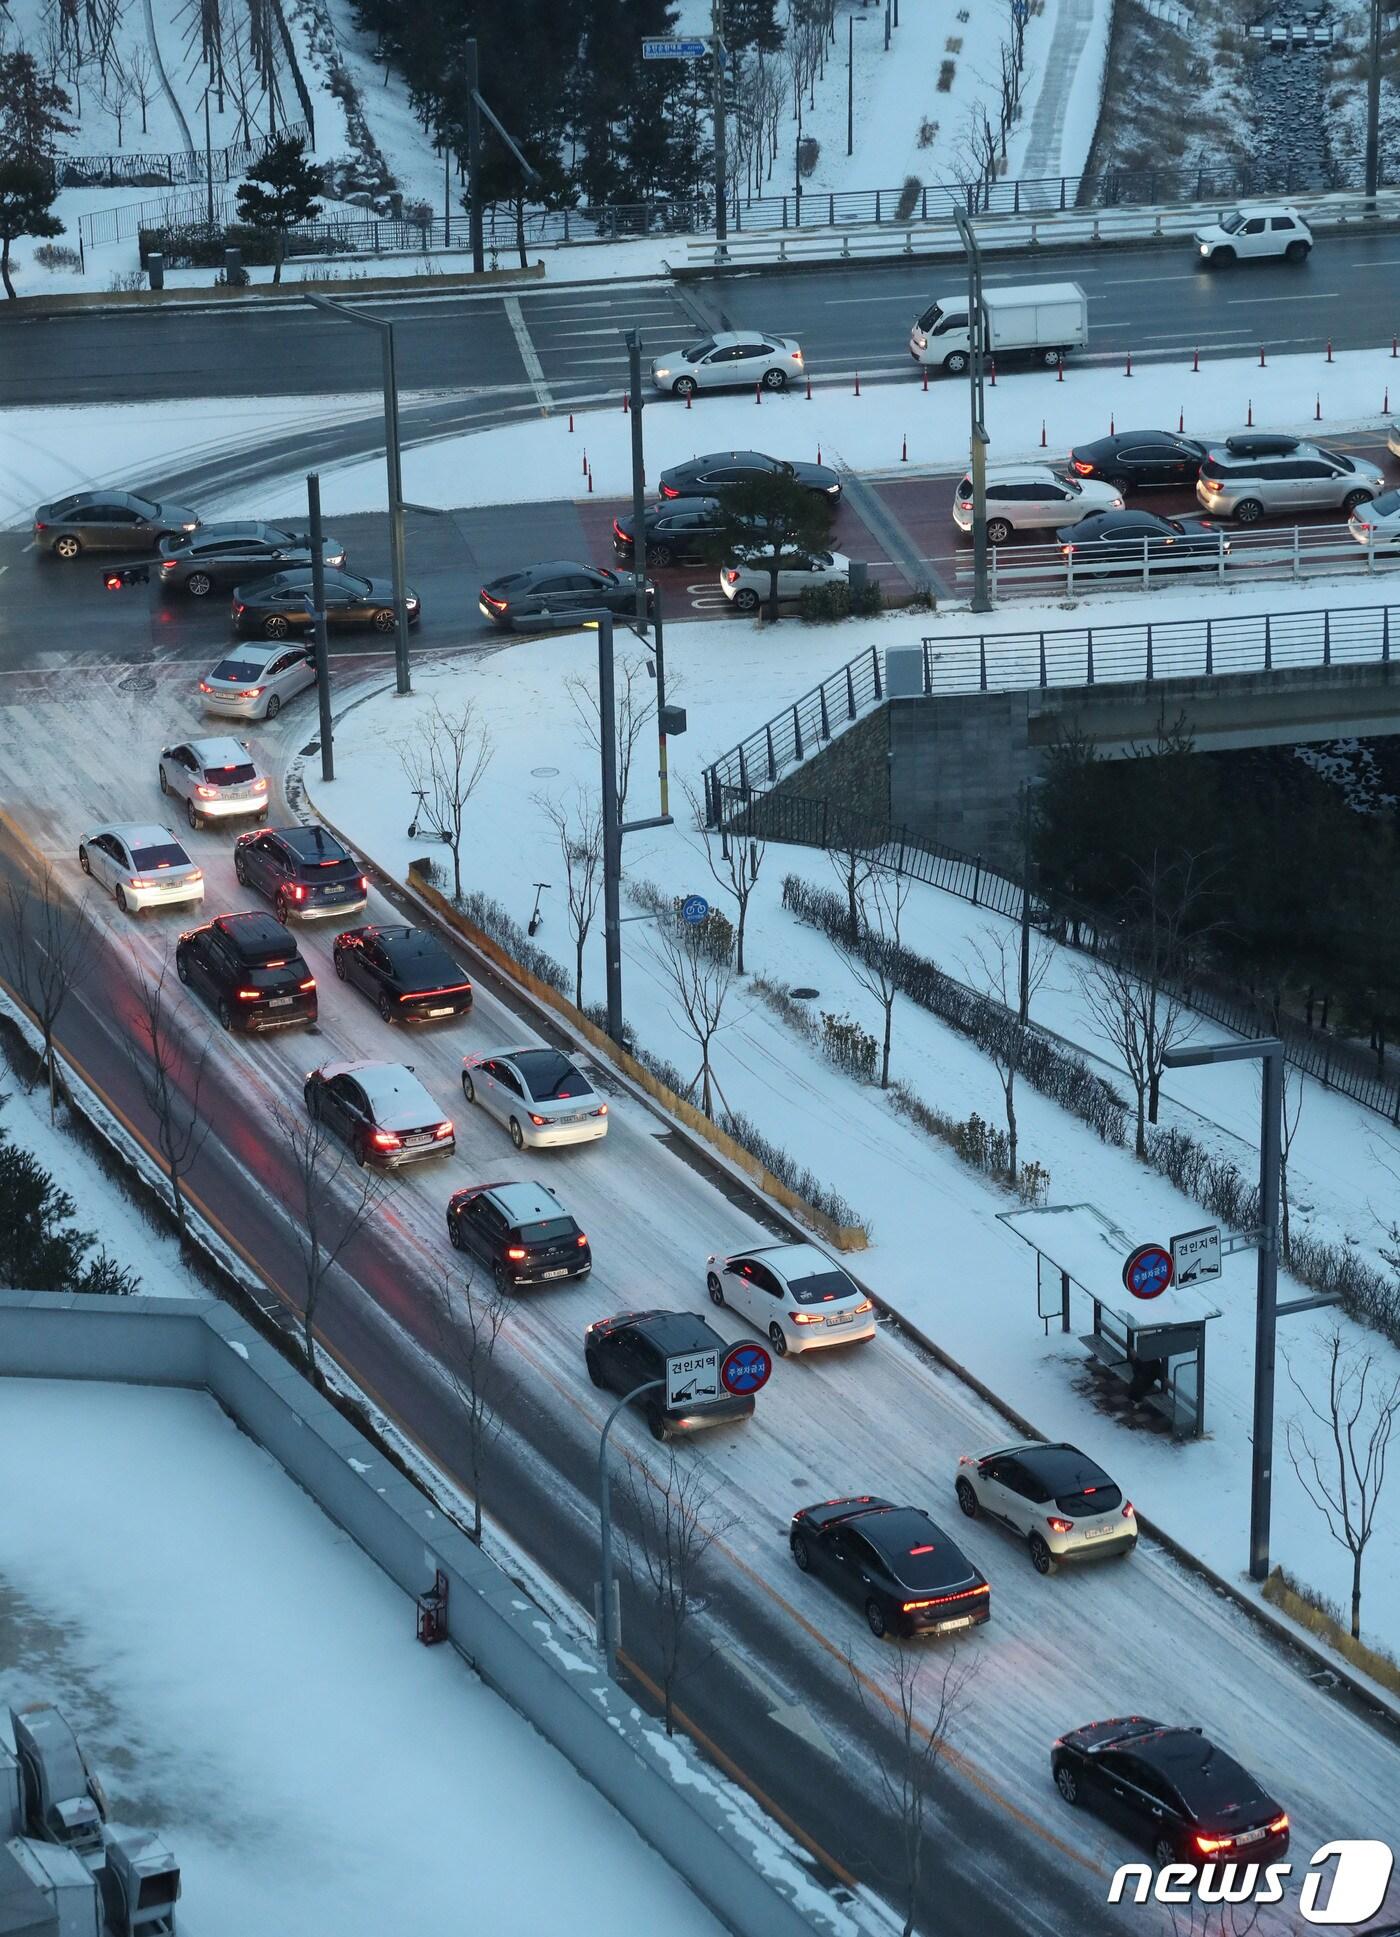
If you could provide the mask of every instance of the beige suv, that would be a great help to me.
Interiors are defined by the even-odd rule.
[[[1257,522],[1265,511],[1285,519],[1297,511],[1336,508],[1349,518],[1358,506],[1374,498],[1386,485],[1382,471],[1372,463],[1314,444],[1299,442],[1292,451],[1256,453],[1232,450],[1227,446],[1210,447],[1202,461],[1196,485],[1197,500],[1207,512],[1246,524]]]

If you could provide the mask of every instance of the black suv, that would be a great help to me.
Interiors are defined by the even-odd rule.
[[[1239,1763],[1193,1728],[1172,1727],[1136,1715],[1087,1725],[1057,1739],[1051,1750],[1052,1774],[1062,1798],[1073,1806],[1085,1806],[1136,1835],[1151,1851],[1157,1868],[1178,1862],[1197,1866],[1241,1860],[1254,1863],[1283,1856],[1289,1847],[1289,1816]]]
[[[180,980],[211,1002],[224,1029],[254,1031],[317,1021],[318,1003],[315,980],[285,927],[263,912],[225,914],[178,937],[175,966]]]
[[[795,1512],[788,1532],[792,1556],[800,1570],[822,1578],[838,1592],[861,1607],[874,1635],[957,1632],[984,1623],[990,1619],[990,1588],[984,1576],[922,1508],[897,1506],[873,1495],[827,1501]]]
[[[344,931],[334,939],[334,965],[338,978],[362,990],[377,1006],[383,1020],[418,1021],[454,1017],[471,1011],[474,990],[466,973],[433,935],[408,925],[369,925]]]
[[[273,902],[278,921],[285,922],[291,918],[359,912],[366,906],[368,883],[358,864],[339,841],[322,826],[310,825],[241,834],[234,848],[234,869],[240,885],[251,886]]]
[[[506,1181],[457,1191],[449,1201],[446,1213],[449,1236],[454,1249],[473,1251],[488,1264],[498,1288],[529,1285],[586,1276],[591,1270],[591,1251],[586,1236],[547,1185]]]
[[[625,1395],[648,1380],[662,1380],[663,1390],[648,1395],[642,1404],[652,1436],[663,1441],[672,1435],[750,1418],[754,1409],[754,1396],[729,1396],[718,1381],[718,1365],[730,1348],[701,1316],[681,1311],[647,1310],[598,1320],[587,1327],[584,1336],[586,1369],[593,1384]],[[687,1390],[673,1408],[666,1405],[667,1361],[673,1357],[699,1358]],[[713,1370],[701,1355],[718,1354]]]

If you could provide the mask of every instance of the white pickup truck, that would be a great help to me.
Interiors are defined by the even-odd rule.
[[[1029,354],[1037,362],[1053,369],[1071,349],[1084,348],[1088,339],[1087,298],[1079,284],[1065,283],[983,288],[984,346],[987,355],[999,357]],[[936,299],[915,321],[909,339],[910,354],[921,364],[938,365],[952,375],[967,369],[970,358],[969,309],[966,291]]]

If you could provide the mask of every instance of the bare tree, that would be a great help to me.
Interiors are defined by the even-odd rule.
[[[397,748],[403,770],[412,787],[424,793],[433,820],[441,831],[453,857],[454,901],[460,902],[462,894],[461,855],[465,809],[492,759],[493,748],[485,722],[478,720],[472,700],[465,700],[458,711],[449,715],[435,698],[417,739],[400,742]]]
[[[201,1107],[202,1083],[213,1033],[206,1028],[194,1053],[184,1048],[166,987],[168,964],[163,962],[157,975],[152,978],[137,959],[136,964],[138,1005],[134,1040],[128,1043],[129,1053],[145,1102],[154,1120],[156,1144],[169,1184],[172,1208],[181,1242],[187,1237],[187,1207],[183,1182],[199,1156],[211,1125]]]
[[[883,1021],[880,1084],[888,1089],[894,1000],[898,992],[897,971],[902,915],[910,887],[908,879],[884,862],[871,860],[866,879],[858,894],[858,931],[854,943],[835,941],[834,945],[855,981],[881,1006]]]
[[[973,944],[974,963],[963,963],[969,980],[1002,1009],[1001,1026],[991,1033],[985,1046],[997,1070],[1003,1089],[1007,1125],[1009,1174],[1013,1183],[1019,1178],[1017,1121],[1015,1110],[1015,1085],[1030,1039],[1029,1027],[1020,1020],[1023,930],[988,924]],[[1027,1006],[1045,978],[1053,959],[1053,947],[1039,930],[1024,931],[1029,944],[1024,988]]]
[[[35,881],[6,879],[4,920],[0,920],[0,969],[31,1013],[43,1039],[43,1064],[48,1080],[51,1122],[56,1114],[57,1074],[54,1034],[67,998],[91,971],[98,956],[98,935],[86,902],[75,908],[69,901],[47,860],[42,860]]]
[[[586,941],[594,919],[603,882],[603,825],[601,804],[588,796],[582,788],[576,788],[572,805],[538,795],[534,798],[555,829],[564,865],[568,920],[576,951],[575,1005],[583,1008],[583,967]]]
[[[744,948],[748,907],[766,851],[766,842],[752,836],[732,832],[721,825],[718,835],[720,853],[717,859],[714,847],[715,830],[708,827],[703,799],[688,782],[683,784],[695,827],[702,837],[708,868],[718,887],[733,898],[737,909],[735,932],[736,973],[741,976],[745,974]]]
[[[102,102],[116,122],[117,149],[123,148],[125,118],[134,97],[134,87],[130,76],[122,61],[118,50],[113,49],[103,71]]]
[[[1400,1375],[1373,1392],[1368,1410],[1367,1387],[1379,1364],[1373,1354],[1356,1349],[1346,1352],[1340,1330],[1334,1330],[1327,1339],[1328,1387],[1325,1411],[1317,1404],[1295,1375],[1291,1361],[1285,1356],[1290,1381],[1330,1445],[1316,1452],[1304,1424],[1296,1416],[1287,1423],[1287,1441],[1291,1462],[1305,1492],[1325,1518],[1331,1535],[1352,1557],[1350,1633],[1359,1639],[1363,1558],[1373,1530],[1375,1512],[1384,1482],[1389,1443],[1400,1409]]]
[[[682,1019],[697,1045],[701,1058],[700,1068],[685,1092],[688,1097],[699,1087],[701,1111],[713,1118],[713,1092],[720,1088],[712,1070],[712,1043],[721,1023],[724,1005],[735,978],[734,964],[728,953],[718,950],[700,925],[693,926],[663,917],[657,931],[663,971],[679,1004]]]
[[[926,1820],[929,1795],[955,1716],[962,1706],[977,1663],[960,1663],[955,1646],[944,1660],[929,1716],[920,1713],[923,1685],[932,1673],[928,1656],[912,1648],[898,1647],[893,1658],[895,1687],[893,1704],[869,1694],[869,1680],[856,1666],[853,1655],[848,1652],[847,1663],[857,1698],[868,1716],[877,1723],[877,1740],[884,1741],[891,1714],[896,1738],[889,1754],[877,1748],[876,1763],[885,1804],[898,1825],[902,1871],[898,1880],[903,1921],[901,1937],[914,1937],[926,1844]]]
[[[511,1310],[511,1301],[499,1279],[478,1288],[469,1269],[455,1275],[444,1269],[429,1290],[431,1315],[441,1362],[462,1409],[468,1481],[473,1503],[472,1539],[480,1545],[482,1529],[482,1491],[489,1447],[501,1430],[502,1419],[493,1402],[499,1372],[495,1350]]]
[[[648,688],[644,661],[624,661],[615,668],[616,769],[619,816],[624,812],[630,781],[630,771],[637,743],[656,715],[655,696]],[[596,683],[572,673],[563,681],[587,744],[597,752],[601,749],[599,699]]]
[[[827,849],[828,859],[847,899],[847,939],[852,945],[858,940],[861,926],[861,897],[873,866],[872,854],[869,848],[856,842],[853,836],[848,836]]]
[[[148,135],[148,108],[160,91],[149,51],[144,43],[137,43],[130,51],[126,59],[125,66],[132,94],[139,104],[141,112],[141,134]]]
[[[1282,1259],[1286,1267],[1292,1263],[1289,1179],[1289,1162],[1292,1144],[1300,1121],[1305,1085],[1303,1073],[1284,1058],[1281,1068],[1282,1094],[1282,1113],[1280,1151],[1280,1242]],[[1258,1078],[1262,1084],[1262,1068]]]
[[[980,94],[971,107],[963,131],[963,143],[973,158],[980,184],[985,189],[991,186],[997,178],[1001,145],[1000,133],[989,116],[984,97]]]
[[[719,1518],[711,1511],[715,1495],[704,1479],[705,1468],[699,1465],[680,1466],[674,1448],[667,1448],[668,1460],[664,1476],[657,1478],[644,1468],[629,1468],[627,1490],[638,1533],[624,1535],[629,1571],[635,1587],[647,1600],[648,1629],[656,1643],[666,1732],[673,1733],[675,1691],[687,1653],[691,1621],[700,1599],[696,1587],[708,1550],[733,1524],[732,1518]]]
[[[323,1122],[308,1109],[304,1117],[279,1104],[274,1106],[273,1117],[291,1173],[288,1207],[302,1262],[302,1324],[307,1373],[318,1390],[322,1382],[315,1347],[315,1323],[320,1299],[328,1275],[347,1248],[392,1193],[389,1178],[374,1170],[356,1167],[348,1146],[333,1138]]]

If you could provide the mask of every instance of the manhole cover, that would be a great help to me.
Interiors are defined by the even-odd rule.
[[[557,767],[543,766],[531,770],[532,777],[556,777],[560,771]]]
[[[817,998],[820,992],[816,988],[802,986],[791,988],[790,993],[793,999],[808,1000]]]
[[[133,695],[147,695],[155,692],[157,684],[155,678],[145,673],[130,673],[119,682],[119,690]]]

